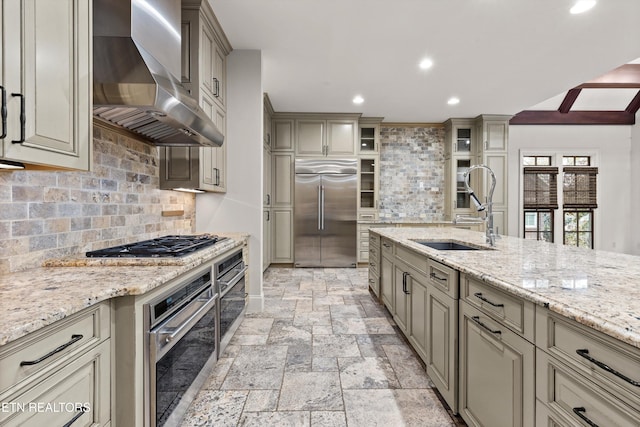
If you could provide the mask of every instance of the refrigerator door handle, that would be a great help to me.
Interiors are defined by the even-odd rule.
[[[325,190],[324,185],[320,186],[321,202],[321,230],[324,230],[324,221],[325,217],[324,213],[325,209],[325,200],[324,193],[325,195]]]
[[[317,218],[318,222],[317,227],[318,230],[321,230],[321,218],[322,214],[321,212],[322,208],[321,195],[321,187],[319,184],[317,187],[318,204],[317,202],[318,209],[317,214]]]

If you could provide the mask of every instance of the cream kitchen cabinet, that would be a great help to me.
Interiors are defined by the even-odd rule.
[[[91,2],[76,0],[61,0],[56,2],[37,0],[26,2],[16,0],[7,0],[2,3],[2,24],[1,83],[3,95],[3,110],[6,106],[7,118],[0,147],[0,158],[37,166],[66,169],[90,170],[92,135],[92,116],[91,112],[92,76],[91,35],[92,13]]]
[[[392,314],[394,311],[394,271],[395,245],[390,241],[382,237],[381,242],[380,282],[380,298],[383,303]]]
[[[273,230],[272,241],[272,263],[293,263],[293,258],[294,254],[293,249],[293,208],[281,208],[273,207],[271,217]]]
[[[273,138],[272,151],[294,151],[294,119],[275,119],[275,114],[272,123]]]
[[[380,254],[380,236],[376,234],[369,234],[367,230],[363,231],[360,227],[363,225],[359,223],[359,234],[365,234],[369,240],[368,245],[368,253],[367,257],[369,266],[368,271],[368,276],[369,288],[379,300],[380,296],[380,261],[381,263]]]
[[[469,119],[450,119],[445,122],[445,216],[446,220],[454,220],[457,215],[466,216],[474,215],[475,211],[465,187],[464,175],[475,162],[476,154],[476,140],[474,134],[474,121]],[[474,176],[472,175],[470,184],[475,185]]]
[[[270,201],[272,208],[271,220],[272,224],[272,263],[293,263],[293,230],[294,156],[292,152],[283,153],[275,150],[272,154],[271,187],[271,199]]]
[[[379,154],[380,150],[380,126],[383,118],[379,117],[361,117],[359,121],[359,137],[358,152],[361,154]]]
[[[358,128],[357,121],[357,117],[351,118],[334,118],[330,119],[309,117],[296,119],[295,124],[296,137],[295,150],[297,156],[354,156],[356,153],[356,144]]]
[[[501,427],[524,426],[535,426],[535,347],[532,343],[533,337],[535,310],[532,303],[497,290],[466,275],[461,275],[459,314],[459,413],[469,426]]]
[[[93,306],[30,334],[0,348],[0,401],[8,405],[9,411],[0,411],[0,426],[23,426],[62,425],[74,421],[81,425],[109,425],[111,418],[111,307],[108,301]],[[38,409],[50,405],[58,410]]]
[[[184,0],[182,6],[182,82],[185,87],[198,102],[207,115],[216,125],[222,134],[226,134],[226,106],[225,102],[226,88],[226,56],[231,51],[231,47],[208,2],[200,0]],[[160,147],[160,189],[184,189],[217,192],[226,192],[226,143],[219,147]]]
[[[540,405],[549,413],[551,418],[560,420],[561,425],[580,426],[585,424],[604,426],[640,425],[640,350],[553,313],[542,307],[536,307],[536,344],[538,348],[536,358],[536,396]]]

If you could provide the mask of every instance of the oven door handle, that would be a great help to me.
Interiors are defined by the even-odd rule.
[[[232,287],[243,278],[245,274],[248,269],[248,266],[244,265],[238,272],[232,279],[225,281],[219,280],[218,282],[220,286],[220,287],[219,291],[221,295],[222,297],[223,289],[229,289]]]
[[[160,326],[150,332],[155,344],[155,363],[162,358],[196,323],[205,316],[208,311],[215,305],[217,295],[214,295],[209,298],[197,298],[173,316],[168,319]],[[188,316],[185,320],[181,320],[177,326],[173,326],[174,321],[178,318],[182,318]]]

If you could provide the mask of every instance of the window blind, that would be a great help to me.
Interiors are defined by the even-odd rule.
[[[598,172],[598,167],[565,167],[563,170],[564,174],[563,181],[563,208],[581,208],[590,209],[597,208],[597,183],[596,179]]]
[[[558,167],[524,167],[524,203],[523,207],[526,209],[558,209],[557,194],[557,183]]]

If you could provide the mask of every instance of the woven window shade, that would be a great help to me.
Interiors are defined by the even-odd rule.
[[[568,208],[597,208],[597,183],[596,179],[598,172],[598,168],[592,167],[564,167],[563,190],[563,207]]]
[[[558,168],[554,167],[524,167],[524,209],[558,209],[557,196],[557,182]]]

